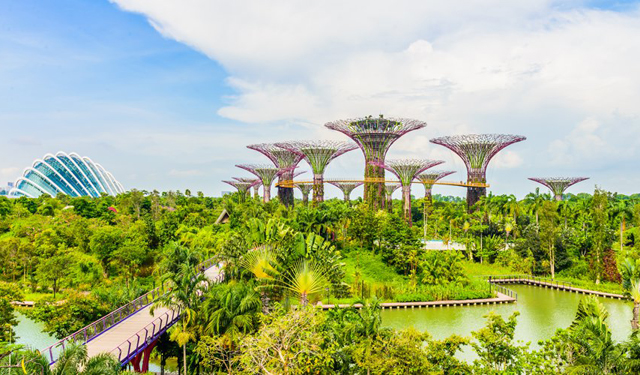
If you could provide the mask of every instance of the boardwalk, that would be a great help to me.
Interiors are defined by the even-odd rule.
[[[628,299],[626,296],[619,294],[596,291],[574,287],[569,283],[557,281],[546,281],[534,278],[515,276],[495,276],[491,278],[491,283],[502,284],[521,284],[545,287],[546,288],[550,288],[572,292],[580,294],[585,294],[594,295],[607,298],[620,299]]]
[[[382,303],[380,304],[383,309],[431,308],[438,307],[483,305],[494,304],[511,303],[516,301],[516,298],[507,295],[499,292],[496,292],[497,297],[493,298],[481,299],[455,300],[434,301],[422,302],[394,302]],[[347,305],[349,304],[340,304],[336,307],[342,308],[346,308],[350,307],[361,308],[362,304]],[[337,306],[333,304],[325,304],[320,307],[326,310]]]

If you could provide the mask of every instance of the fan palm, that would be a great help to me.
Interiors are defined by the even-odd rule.
[[[51,370],[51,375],[68,375],[75,374],[98,375],[118,374],[121,369],[121,365],[119,361],[110,354],[106,353],[100,354],[90,358],[88,356],[86,345],[73,345],[66,348],[60,355],[55,365]]]
[[[306,306],[308,303],[310,297],[319,293],[329,284],[326,276],[326,272],[320,265],[308,260],[300,261],[290,269],[285,279],[284,287],[295,294],[299,295],[300,299],[301,305]]]

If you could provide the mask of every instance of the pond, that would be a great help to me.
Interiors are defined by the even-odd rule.
[[[492,305],[445,307],[422,309],[404,309],[382,310],[382,324],[387,327],[398,329],[413,327],[421,331],[427,331],[436,339],[443,339],[453,334],[468,336],[485,325],[486,320],[483,316],[492,311],[506,318],[515,311],[519,311],[518,323],[515,334],[516,339],[531,343],[531,348],[538,348],[537,341],[551,338],[558,328],[567,328],[574,319],[578,304],[583,295],[557,290],[525,285],[506,285],[519,294],[517,303]],[[632,317],[632,303],[628,301],[617,300],[605,298],[599,298],[609,312],[609,324],[614,340],[623,341],[627,339],[631,332],[630,321]]]
[[[509,285],[508,287],[518,293],[518,302],[511,304],[445,307],[422,309],[395,309],[382,311],[383,326],[399,329],[411,327],[428,332],[436,339],[443,339],[453,334],[469,336],[471,332],[482,328],[485,324],[484,315],[493,311],[506,318],[515,311],[520,311],[515,335],[517,340],[531,343],[531,348],[537,348],[538,341],[550,338],[558,328],[565,328],[569,326],[575,315],[578,303],[583,296],[574,293],[525,285]],[[632,302],[600,298],[610,314],[609,323],[614,339],[618,341],[626,340],[631,332],[630,322],[632,315]],[[27,318],[21,314],[17,314],[20,322],[14,329],[19,337],[18,342],[33,348],[42,349],[56,342],[55,338],[42,332],[42,325]],[[466,359],[474,359],[469,350],[465,350],[459,357]],[[159,363],[150,363],[150,371],[159,371]]]

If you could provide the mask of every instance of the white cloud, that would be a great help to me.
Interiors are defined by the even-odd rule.
[[[125,10],[142,13],[161,34],[195,48],[221,64],[229,74],[228,83],[237,93],[217,112],[224,117],[248,123],[299,123],[311,135],[342,139],[339,135],[321,128],[322,123],[339,118],[381,113],[427,120],[430,126],[398,141],[389,152],[390,157],[427,157],[447,160],[447,167],[461,171],[462,163],[450,153],[427,142],[430,137],[450,134],[494,132],[524,133],[530,140],[498,155],[491,166],[515,171],[502,180],[514,181],[552,166],[602,168],[634,155],[640,133],[640,64],[640,11],[617,12],[586,8],[581,2],[484,0],[480,1],[326,1],[313,3],[290,1],[238,1],[230,2],[199,0],[112,0]],[[239,135],[234,146],[256,141]],[[284,139],[291,138],[284,132],[277,134]],[[360,165],[349,168],[355,174]],[[634,139],[620,134],[635,134]]]

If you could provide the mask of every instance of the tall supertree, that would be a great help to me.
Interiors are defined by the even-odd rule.
[[[561,177],[555,177],[551,178],[528,178],[531,180],[539,183],[547,187],[551,190],[554,195],[556,201],[562,201],[565,190],[571,186],[575,184],[583,181],[588,179],[588,177],[569,177],[565,178]]]
[[[313,141],[299,141],[283,143],[276,143],[276,145],[283,148],[291,151],[303,156],[310,166],[314,175],[313,180],[313,200],[315,203],[322,202],[324,198],[324,189],[323,185],[324,181],[323,177],[325,169],[330,162],[337,157],[358,147],[354,144],[343,142],[320,140]]]
[[[289,181],[293,180],[294,170],[303,158],[303,156],[297,153],[279,147],[274,144],[263,143],[259,144],[248,145],[247,148],[260,152],[272,161],[282,172],[278,178],[278,182]],[[294,204],[293,186],[282,184],[283,185],[278,184],[278,196],[280,200],[285,206],[290,207]]]
[[[270,200],[270,188],[273,181],[283,171],[278,168],[271,165],[265,164],[242,164],[236,166],[252,173],[257,176],[260,180],[262,184],[263,188],[263,202],[268,203]]]
[[[500,151],[510,145],[527,139],[523,136],[500,134],[470,134],[466,135],[449,136],[431,139],[430,142],[441,145],[448,148],[455,153],[462,159],[466,166],[468,175],[467,182],[470,184],[476,184],[480,186],[469,186],[467,190],[467,201],[468,207],[472,207],[482,196],[486,196],[486,187],[482,186],[486,183],[486,169],[491,159]]]
[[[349,202],[350,200],[350,195],[353,190],[364,184],[361,182],[346,182],[334,181],[330,181],[329,183],[340,189],[343,193],[345,202]]]
[[[392,195],[396,190],[402,186],[401,184],[397,183],[388,183],[383,187],[385,188],[386,196],[386,203],[387,209],[389,212],[393,212]]]
[[[418,175],[417,178],[423,184],[425,191],[425,199],[430,203],[432,203],[432,188],[434,183],[443,178],[454,173],[454,171],[429,171]]]
[[[361,149],[365,158],[365,176],[364,199],[374,209],[384,208],[385,203],[385,190],[384,186],[385,170],[378,165],[384,162],[388,150],[395,141],[408,132],[426,127],[426,123],[420,120],[397,118],[384,118],[381,114],[378,118],[370,116],[362,118],[340,120],[324,124],[327,128],[341,132],[351,138]]]
[[[232,181],[226,180],[222,181],[236,188],[240,196],[240,201],[244,201],[248,191],[251,187],[255,185],[256,181],[252,182]]]
[[[308,200],[309,194],[311,191],[314,185],[302,183],[294,183],[294,186],[300,190],[302,194],[302,201],[305,206],[308,205]]]
[[[406,159],[402,160],[389,160],[384,163],[372,162],[396,175],[400,181],[402,186],[403,200],[403,209],[404,217],[408,224],[412,225],[411,210],[411,185],[416,176],[426,170],[437,165],[444,163],[442,160],[427,160]]]

